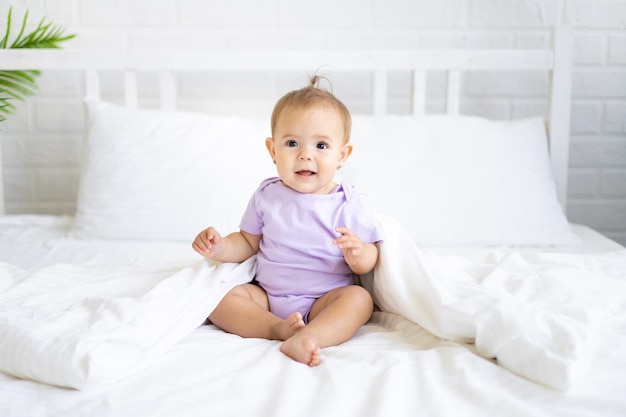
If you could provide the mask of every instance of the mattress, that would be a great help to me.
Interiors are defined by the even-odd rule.
[[[119,380],[80,391],[17,378],[0,373],[0,416],[141,416],[250,415],[273,416],[313,415],[476,416],[496,415],[517,416],[618,416],[626,413],[626,380],[623,376],[626,368],[626,310],[623,306],[603,323],[594,336],[592,363],[583,379],[566,392],[551,389],[516,375],[495,362],[479,355],[474,344],[448,341],[435,336],[419,325],[393,313],[379,311],[351,340],[339,346],[324,349],[321,365],[313,369],[294,362],[280,353],[279,342],[259,339],[245,339],[225,333],[211,325],[201,325],[177,342],[149,367]],[[91,267],[100,266],[174,268],[199,260],[188,243],[75,239],[68,232],[72,218],[53,216],[5,216],[0,221],[0,260],[33,271],[52,265],[69,264]],[[602,253],[623,248],[584,225],[572,225],[581,243],[564,247],[516,248],[528,252]],[[481,247],[428,248],[438,253],[477,257],[499,248]]]

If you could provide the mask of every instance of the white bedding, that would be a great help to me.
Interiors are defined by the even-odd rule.
[[[97,268],[60,264],[29,273],[9,264],[0,264],[0,338],[3,342],[0,348],[0,369],[8,374],[60,386],[82,389],[113,382],[144,369],[182,338],[203,323],[208,314],[233,285],[248,282],[253,275],[254,263],[251,259],[241,264],[220,264],[203,261],[180,270],[143,270],[139,268]]]
[[[430,336],[436,345],[463,346],[476,341],[470,349],[487,358],[496,358],[499,365],[523,377],[559,390],[574,388],[595,364],[597,359],[592,347],[598,333],[602,332],[605,320],[623,315],[626,251],[588,255],[560,254],[526,255],[519,253],[500,256],[496,253],[482,262],[463,257],[438,255],[418,249],[395,222],[382,217],[386,240],[381,245],[381,260],[369,282],[378,304],[385,312],[375,314],[373,325],[384,323],[410,330],[403,338],[412,339],[411,332],[423,328],[449,342]],[[249,280],[253,275],[252,260],[239,266],[230,264],[216,265],[203,261],[181,270],[180,265],[103,267],[90,260],[82,266],[59,264],[28,272],[8,263],[0,264],[2,297],[0,305],[0,367],[7,373],[52,384],[82,389],[106,385],[150,368],[163,359],[162,355],[186,340],[203,321],[222,296],[232,285]],[[280,355],[274,342],[255,341],[261,345],[274,347],[270,355]],[[350,351],[349,344],[325,351]],[[358,348],[352,360],[360,362]],[[61,246],[72,239],[60,237]],[[380,385],[380,374],[371,383]],[[242,347],[256,342],[242,340]],[[100,245],[117,246],[113,243],[96,242]],[[391,359],[397,353],[391,348]]]
[[[380,245],[380,259],[371,277],[367,277],[377,305],[384,311],[396,313],[420,325],[432,333],[444,339],[475,344],[479,354],[488,358],[495,358],[500,365],[522,376],[555,389],[565,390],[584,376],[589,366],[591,339],[603,321],[621,308],[626,300],[626,250],[591,255],[552,253],[525,254],[518,252],[494,252],[479,262],[457,256],[443,256],[421,250],[404,230],[392,219],[381,216],[385,239]]]
[[[520,377],[492,360],[481,357],[473,344],[443,340],[416,324],[394,313],[379,312],[346,344],[324,349],[322,365],[312,369],[292,361],[279,352],[279,342],[256,339],[243,339],[223,332],[213,326],[201,325],[167,349],[145,369],[114,382],[78,391],[13,377],[0,373],[0,416],[157,416],[250,415],[269,416],[318,415],[387,415],[391,409],[395,416],[503,415],[510,416],[622,416],[626,410],[626,380],[623,376],[626,369],[626,311],[623,307],[597,328],[591,339],[590,366],[582,379],[564,393]],[[0,258],[32,273],[60,262],[100,271],[105,267],[121,271],[136,268],[167,273],[199,261],[187,242],[178,244],[158,242],[88,240],[68,237],[69,218],[44,216],[7,216],[0,219]],[[572,228],[582,240],[581,244],[567,247],[569,251],[589,254],[621,249],[619,245],[582,226]],[[492,249],[485,247],[456,247],[451,250],[467,259],[477,260]],[[447,248],[437,247],[434,252],[444,257]],[[559,246],[541,250],[564,251]]]

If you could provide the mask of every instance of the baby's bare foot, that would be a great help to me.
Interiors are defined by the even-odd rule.
[[[312,367],[319,365],[321,357],[320,347],[312,337],[301,334],[297,334],[283,342],[280,348],[281,351],[288,356],[297,361]]]
[[[299,311],[292,313],[283,320],[277,323],[275,328],[276,340],[287,340],[300,330],[305,327],[302,315]]]

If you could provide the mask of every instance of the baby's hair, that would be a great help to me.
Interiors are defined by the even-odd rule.
[[[313,88],[317,88],[328,92],[333,95],[332,86],[332,85],[330,81],[327,77],[321,75],[315,74],[314,75],[309,77],[309,86]],[[328,84],[329,88],[330,89],[324,89],[320,86],[322,82],[326,82]]]
[[[332,85],[326,77],[315,74],[309,77],[309,85],[300,89],[289,92],[279,99],[274,108],[271,118],[271,130],[273,136],[276,124],[281,113],[287,108],[309,108],[318,106],[322,107],[326,106],[334,109],[342,119],[344,126],[344,142],[347,143],[350,138],[352,121],[350,113],[346,106],[330,91],[321,87],[320,85],[322,81],[326,81],[332,90]]]

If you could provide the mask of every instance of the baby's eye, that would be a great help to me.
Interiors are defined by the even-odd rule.
[[[317,149],[328,149],[328,145],[327,144],[323,142],[319,142],[317,145]]]
[[[295,147],[297,146],[297,142],[294,140],[288,140],[286,143],[287,146],[290,147]]]

